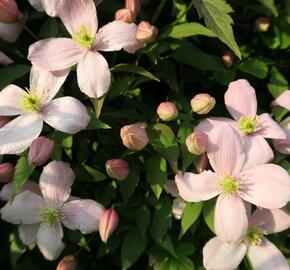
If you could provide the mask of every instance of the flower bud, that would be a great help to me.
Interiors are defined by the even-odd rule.
[[[134,22],[136,18],[134,13],[129,9],[122,9],[118,10],[115,14],[115,20],[124,21],[122,22],[130,23]]]
[[[6,162],[8,163],[4,163],[0,164],[0,182],[4,183],[9,182],[13,180],[14,172],[14,165],[10,163]]]
[[[136,38],[137,40],[145,43],[149,43],[154,41],[155,40],[158,33],[158,29],[154,26],[152,26],[149,22],[143,21],[141,22],[140,22],[137,28]]]
[[[279,152],[283,154],[288,155],[290,154],[290,117],[286,117],[281,123],[281,126],[286,134],[287,136],[287,138],[285,139],[273,139],[273,144],[275,149]]]
[[[136,17],[139,13],[141,9],[141,4],[140,0],[126,0],[125,4],[125,8],[128,9],[133,12],[133,15],[134,13]]]
[[[114,208],[112,208],[103,212],[99,224],[99,233],[101,238],[104,243],[108,243],[107,242],[108,239],[115,230],[117,227],[119,222],[119,218],[117,213]]]
[[[202,93],[204,94],[198,94],[191,99],[191,105],[193,112],[194,112],[198,114],[206,114],[212,110],[216,103],[215,98],[211,97],[210,95],[206,94]]]
[[[195,155],[200,155],[206,152],[207,148],[208,141],[208,137],[204,132],[200,131],[196,131],[192,133],[186,138],[186,145],[189,152]]]
[[[178,117],[178,112],[177,108],[175,104],[171,102],[164,102],[160,103],[157,109],[157,113],[161,120],[162,119],[164,121],[169,121],[173,120]]]
[[[12,23],[16,22],[19,15],[19,10],[16,2],[14,1],[16,0],[0,0],[0,21],[6,23]]]
[[[10,43],[16,42],[16,41],[20,35],[23,27],[21,23],[20,22],[10,23],[9,24],[0,22],[0,38],[8,42],[12,42]]]
[[[255,22],[256,29],[260,32],[267,32],[270,26],[270,19],[266,17],[259,17]]]
[[[47,138],[42,136],[37,138],[31,143],[28,158],[30,164],[34,166],[40,166],[44,164],[52,155],[54,147],[54,142]]]
[[[7,124],[11,119],[10,117],[6,116],[0,116],[0,128]]]
[[[233,55],[230,51],[223,54],[225,55],[222,56],[222,60],[224,64],[227,68],[231,68],[231,67],[233,64]]]
[[[205,153],[203,154],[195,161],[194,162],[195,167],[198,172],[199,173],[203,172],[206,168],[208,164],[208,159],[206,154]]]
[[[124,146],[131,150],[134,150],[139,151],[145,147],[148,143],[149,139],[148,138],[147,132],[138,124],[133,124],[131,125],[127,125],[121,128],[120,135],[121,138]]]
[[[76,270],[77,268],[77,260],[75,256],[71,255],[68,255],[64,257],[58,264],[56,270]]]
[[[128,162],[122,159],[111,159],[106,162],[106,170],[108,175],[113,178],[118,180],[122,180],[126,179],[129,173],[129,167]]]
[[[181,219],[183,212],[184,209],[186,205],[186,203],[182,198],[178,197],[173,200],[172,209],[172,213],[174,218],[178,220]]]

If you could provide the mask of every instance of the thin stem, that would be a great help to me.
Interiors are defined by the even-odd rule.
[[[163,8],[166,2],[166,0],[162,0],[159,5],[156,11],[153,16],[151,21],[153,25],[155,24],[158,19]]]
[[[38,39],[36,35],[24,24],[23,23],[23,27],[37,42]]]

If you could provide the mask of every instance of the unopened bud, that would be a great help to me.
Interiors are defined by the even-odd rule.
[[[6,23],[12,23],[16,22],[19,15],[19,10],[16,2],[14,1],[16,0],[0,0],[0,21]]]
[[[130,23],[134,22],[136,18],[134,13],[129,9],[122,9],[118,10],[115,14],[115,20],[124,21],[122,22]]]
[[[118,180],[122,180],[126,179],[129,173],[129,167],[128,162],[122,159],[111,159],[106,162],[106,170],[108,175],[113,178]]]
[[[198,114],[206,114],[212,110],[216,103],[215,98],[214,98],[207,94],[203,93],[204,94],[198,94],[191,99],[191,107],[193,111],[194,112]]]
[[[222,56],[222,60],[224,64],[227,68],[231,68],[231,67],[233,64],[233,54],[231,52],[227,52]]]
[[[127,125],[121,128],[120,135],[121,138],[124,146],[131,150],[135,150],[139,151],[145,147],[148,143],[149,139],[147,133],[144,128],[143,128],[138,124],[134,124],[130,125]]]
[[[6,162],[8,163],[4,163],[0,164],[0,182],[4,183],[9,182],[13,180],[14,172],[14,165],[10,163]]]
[[[10,117],[6,116],[0,116],[0,128],[7,124],[11,119]]]
[[[267,32],[270,26],[270,19],[266,17],[259,17],[255,22],[256,29],[260,32]]]
[[[126,0],[125,4],[125,8],[131,10],[136,17],[139,13],[141,9],[141,4],[140,0]]]
[[[178,197],[173,200],[172,209],[172,213],[174,218],[178,220],[181,219],[184,209],[186,205],[186,203],[182,198]]]
[[[67,255],[69,256],[65,256],[59,263],[56,269],[57,270],[76,270],[77,268],[77,261],[76,257],[72,255]]]
[[[34,166],[40,166],[44,164],[52,155],[54,147],[54,142],[51,140],[45,137],[38,137],[31,143],[28,158],[30,164]]]
[[[286,117],[280,124],[287,136],[287,138],[285,139],[273,139],[273,144],[275,149],[279,152],[283,154],[288,155],[290,154],[290,117]]]
[[[157,109],[157,113],[161,120],[162,119],[164,121],[169,121],[173,120],[178,117],[178,112],[177,108],[175,104],[171,102],[164,102],[160,103]]]
[[[117,213],[114,207],[103,212],[99,224],[99,233],[101,238],[103,242],[107,243],[107,241],[111,235],[115,230],[117,227],[119,222],[119,218]]]
[[[205,153],[203,154],[195,161],[194,162],[195,167],[198,172],[199,173],[203,172],[206,168],[208,165],[208,159],[206,154]]]
[[[186,138],[186,145],[189,152],[195,155],[200,155],[206,152],[207,148],[208,141],[208,137],[204,132],[200,131],[196,131],[192,133]]]
[[[140,22],[137,28],[136,38],[137,40],[142,42],[147,43],[153,42],[158,34],[158,29],[154,26],[149,23],[150,22],[143,21],[141,22]]]

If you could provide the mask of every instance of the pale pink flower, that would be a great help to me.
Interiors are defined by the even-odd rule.
[[[116,229],[119,223],[119,217],[117,211],[113,208],[112,208],[104,211],[101,216],[99,224],[99,231],[100,237],[104,243],[108,243],[107,242],[111,235]]]
[[[58,6],[58,5],[60,2],[60,0],[28,0],[29,2],[36,10],[41,11],[45,11],[49,16],[53,17],[57,16]]]
[[[273,164],[264,164],[255,166],[248,169],[244,169],[245,155],[241,137],[230,125],[222,124],[215,128],[213,136],[216,145],[209,145],[208,152],[208,157],[214,172],[210,171],[205,171],[199,174],[188,173],[176,175],[175,179],[180,195],[185,201],[192,202],[196,202],[208,200],[219,195],[216,204],[214,221],[216,234],[225,242],[235,242],[240,240],[246,232],[248,225],[248,221],[243,200],[247,201],[255,205],[270,209],[280,208],[287,204],[290,199],[290,177],[285,169]]]
[[[30,46],[28,58],[34,65],[45,70],[55,71],[69,68],[77,64],[77,78],[80,89],[90,97],[97,98],[101,97],[108,91],[111,81],[111,76],[108,64],[106,60],[98,51],[115,51],[123,49],[129,52],[134,52],[145,45],[136,40],[136,25],[127,23],[120,21],[114,21],[107,24],[97,31],[98,25],[96,10],[95,6],[92,0],[62,0],[58,6],[58,14],[70,34],[73,38],[52,38],[39,41]]]
[[[90,118],[84,106],[76,99],[72,97],[63,97],[52,100],[59,90],[66,78],[68,71],[60,71],[52,73],[32,67],[30,77],[30,88],[27,92],[23,90],[15,85],[9,85],[0,92],[0,116],[12,116],[21,115],[0,128],[0,154],[15,154],[20,153],[29,147],[33,140],[39,136],[42,130],[43,122],[45,122],[56,129],[60,131],[72,134],[76,133],[86,127]]]
[[[207,133],[209,140],[214,144],[211,134],[214,133],[214,127],[222,123],[226,123],[229,124],[241,134],[245,144],[246,160],[244,167],[247,168],[260,164],[265,164],[273,159],[273,152],[267,141],[263,138],[282,139],[286,139],[286,134],[282,129],[271,117],[268,113],[257,115],[257,101],[255,91],[251,86],[247,80],[240,79],[229,84],[228,89],[225,94],[225,104],[229,112],[234,119],[234,120],[226,118],[218,117],[209,118],[201,122],[195,129]]]
[[[288,91],[285,91],[277,98],[272,102],[272,106],[279,106],[284,108],[288,110],[289,112],[290,110],[290,90],[286,90]]]
[[[8,42],[14,43],[15,42],[16,42],[22,31],[23,26],[22,25],[20,22],[16,22],[14,23],[0,23],[0,38]]]
[[[273,144],[276,150],[283,154],[288,155],[290,154],[290,117],[288,117],[284,119],[280,124],[287,136],[287,138],[286,139],[274,140],[273,139]]]
[[[264,237],[264,234],[276,233],[288,229],[290,226],[290,216],[286,209],[276,209],[272,210],[262,209],[263,210],[257,209],[249,219],[249,227],[245,236],[241,242],[233,244],[227,243],[216,237],[215,237],[208,241],[203,250],[203,261],[204,265],[207,270],[224,270],[222,269],[232,270],[236,269],[246,254],[255,270],[289,270],[289,266],[287,260],[277,248],[277,247]]]
[[[62,241],[63,235],[63,231],[62,224],[72,230],[78,229],[84,234],[90,233],[98,230],[100,217],[104,211],[104,207],[95,201],[91,200],[69,200],[71,191],[71,187],[74,181],[75,175],[69,166],[63,162],[52,161],[44,168],[39,181],[39,185],[42,196],[27,190],[16,195],[12,202],[9,202],[0,210],[2,219],[13,224],[22,224],[19,227],[20,238],[24,244],[28,244],[36,242],[40,250],[46,259],[53,260],[59,256],[65,246]]]

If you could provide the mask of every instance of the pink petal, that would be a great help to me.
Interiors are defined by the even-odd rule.
[[[37,232],[39,228],[40,225],[38,224],[26,225],[22,224],[18,226],[19,237],[24,245],[28,245],[32,244],[36,242],[36,238]]]
[[[247,255],[250,260],[254,270],[289,270],[289,266],[287,260],[277,248],[277,247],[270,242],[270,241],[263,237],[263,241],[261,245],[249,245]]]
[[[69,33],[73,36],[81,30],[81,27],[85,27],[89,33],[91,37],[95,37],[97,30],[98,24],[95,3],[91,0],[61,0],[58,6],[58,14]]]
[[[267,234],[276,233],[283,231],[289,228],[290,228],[290,215],[287,210],[286,208],[268,210],[270,209],[260,209],[258,208],[253,214],[250,220],[250,225],[253,227],[258,227],[265,230]]]
[[[265,164],[273,160],[274,156],[272,149],[264,138],[260,136],[250,135],[246,136],[246,134],[243,138],[243,139],[245,146],[246,159],[244,165],[243,170],[254,167],[261,164]]]
[[[15,85],[11,84],[4,88],[0,93],[0,115],[3,116],[11,116],[18,115],[22,113],[21,103],[22,99],[28,94],[23,90]]]
[[[235,120],[239,121],[242,116],[250,117],[250,118],[254,119],[256,115],[257,109],[257,103],[256,94],[254,88],[250,85],[248,81],[243,79],[240,79],[229,84],[228,88],[225,94],[225,104],[229,112]]]
[[[215,210],[215,217],[214,219],[215,231],[217,235],[222,241],[232,243],[239,241],[241,241],[247,232],[248,226],[248,220],[245,206],[243,202],[239,197],[235,196],[228,196],[220,195],[217,200]]]
[[[44,11],[42,3],[42,0],[28,0],[31,5],[38,11]]]
[[[29,191],[24,191],[15,196],[12,202],[7,202],[4,207],[0,210],[1,218],[6,221],[13,224],[32,224],[39,223],[41,219],[40,215],[41,211],[45,204],[42,197]]]
[[[283,129],[283,130],[286,134],[287,138],[286,139],[278,140],[273,139],[273,144],[276,150],[283,154],[288,155],[290,154],[290,117],[286,117],[280,124]]]
[[[256,134],[263,137],[277,139],[286,139],[287,137],[285,133],[279,124],[274,121],[269,114],[265,113],[263,114],[258,116],[258,122],[261,129],[254,134]]]
[[[207,242],[203,249],[203,261],[204,267],[208,270],[232,270],[236,269],[242,260],[245,255],[247,250],[247,246],[243,243],[231,244],[221,241],[218,237],[214,237]]]
[[[241,189],[239,195],[243,199],[255,205],[270,209],[280,208],[286,205],[290,199],[290,177],[287,172],[281,167],[277,165],[271,164],[263,164],[246,170],[240,173],[237,177],[240,181],[241,185]]]
[[[133,23],[128,23],[121,21],[113,21],[100,28],[96,45],[96,49],[100,51],[117,51],[123,49],[130,53],[134,53],[138,49],[144,47],[144,43],[140,42],[136,38],[137,25]]]
[[[73,171],[68,164],[60,161],[52,161],[46,166],[44,168],[39,181],[39,185],[44,198],[50,205],[57,208],[61,206],[66,202],[70,195],[71,191],[71,187],[75,179],[75,175]]]
[[[85,49],[81,47],[81,46],[71,39],[67,38],[48,38],[50,39],[41,40],[33,44],[29,47],[29,51],[28,58],[32,63],[34,65],[41,69],[53,71],[59,70],[63,70],[71,67],[78,63],[86,51]]]
[[[79,87],[81,91],[90,97],[97,98],[102,97],[108,90],[110,86],[111,80],[111,75],[110,70],[108,64],[106,60],[102,55],[95,51],[89,51],[82,59],[79,63],[77,67],[77,78]]]
[[[223,123],[214,128],[211,138],[210,137],[211,142],[208,146],[208,157],[211,165],[217,174],[222,177],[226,174],[232,175],[239,172],[243,166],[245,159],[244,146],[242,142],[241,137],[231,126]]]
[[[76,200],[66,203],[60,210],[62,223],[68,228],[72,230],[76,230],[76,229],[80,230],[83,234],[87,234],[98,230],[99,226],[100,217],[104,211],[104,206],[99,203],[95,201],[91,200]]]
[[[37,93],[40,98],[42,102],[42,104],[46,103],[53,99],[53,98],[57,93],[60,89],[66,79],[69,72],[69,69],[57,71],[50,72],[48,71],[42,70],[34,66],[32,66],[30,74],[30,88]]]
[[[8,42],[15,43],[18,38],[20,35],[22,31],[23,26],[20,22],[17,22],[13,23],[0,23],[0,38]]]
[[[38,114],[30,113],[28,114],[24,114],[14,119],[5,125],[0,129],[0,154],[16,154],[21,153],[29,147],[33,140],[37,138],[40,134],[42,129],[43,123],[41,118]]]
[[[210,171],[204,171],[200,174],[186,173],[182,174],[180,173],[175,176],[175,180],[179,193],[180,197],[189,202],[197,202],[201,201],[208,200],[218,195],[220,192],[217,185],[217,178],[216,174]]]
[[[71,134],[74,134],[86,128],[87,125],[90,119],[85,107],[81,102],[74,98],[66,96],[66,97],[59,98],[52,101],[44,107],[42,112],[44,121],[51,126],[57,130]]]
[[[290,90],[286,90],[288,91],[285,91],[277,98],[276,99],[272,104],[272,105],[276,105],[286,108],[289,112],[290,110]]]
[[[179,192],[175,181],[171,180],[169,180],[164,184],[164,188],[167,193],[171,194],[171,196],[175,197],[179,197]]]
[[[37,236],[36,241],[39,248],[44,257],[48,260],[55,260],[60,254],[64,248],[64,245],[62,241],[63,235],[63,231],[62,227],[60,223],[58,223],[54,225],[50,225],[45,223],[41,223],[40,227],[37,233]]]
[[[43,8],[45,11],[49,16],[54,17],[58,15],[57,13],[58,11],[58,4],[62,1],[56,0],[41,0]]]

